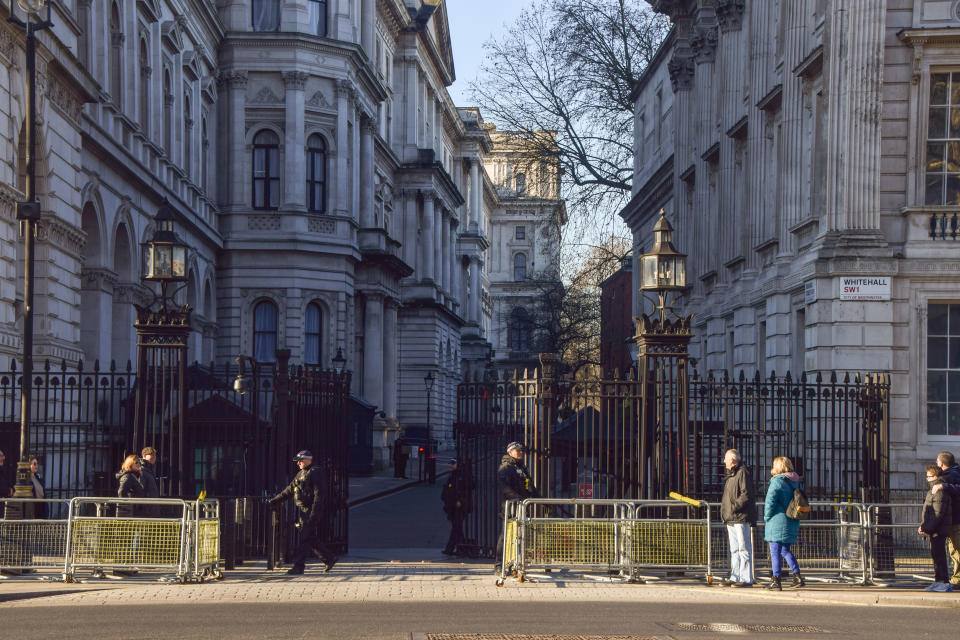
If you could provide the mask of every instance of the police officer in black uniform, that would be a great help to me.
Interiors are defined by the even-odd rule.
[[[291,483],[277,495],[270,499],[270,505],[276,508],[279,504],[292,497],[298,509],[298,519],[297,526],[301,531],[301,543],[293,553],[293,565],[286,573],[293,575],[303,574],[306,560],[311,554],[315,554],[322,559],[326,566],[325,572],[331,571],[336,561],[336,556],[322,541],[321,531],[326,522],[328,507],[328,484],[322,469],[312,466],[313,457],[309,449],[298,452],[294,460],[300,469]]]
[[[506,454],[502,457],[500,466],[498,470],[498,484],[500,488],[503,504],[508,500],[520,500],[539,497],[531,476],[523,461],[524,454],[522,443],[514,441],[507,445]],[[500,532],[497,543],[495,560],[494,573],[499,575],[503,556],[503,510],[502,507],[498,515]]]

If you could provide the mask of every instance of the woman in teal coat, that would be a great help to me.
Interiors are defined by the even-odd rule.
[[[773,579],[769,589],[782,590],[781,580],[782,560],[786,560],[792,575],[791,587],[803,587],[805,582],[800,574],[798,562],[790,549],[791,545],[797,542],[799,530],[799,520],[786,516],[786,510],[793,496],[794,489],[802,487],[799,476],[795,473],[792,462],[789,458],[781,456],[774,459],[771,470],[771,479],[766,495],[764,509],[764,539],[769,545],[771,566]]]

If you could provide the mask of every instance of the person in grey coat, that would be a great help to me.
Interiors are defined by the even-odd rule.
[[[756,516],[752,485],[748,469],[743,463],[739,452],[735,449],[728,449],[724,455],[725,479],[720,509],[720,516],[727,529],[730,553],[730,577],[723,580],[722,584],[733,587],[748,587],[753,585],[753,554],[751,529],[755,521]]]
[[[939,592],[953,592],[952,588],[948,581],[946,542],[952,523],[951,498],[943,491],[933,491],[934,486],[942,484],[942,471],[936,464],[926,467],[926,479],[930,488],[926,495],[921,513],[921,523],[917,530],[919,534],[930,538],[931,548],[931,555],[934,565],[935,581],[925,590]]]

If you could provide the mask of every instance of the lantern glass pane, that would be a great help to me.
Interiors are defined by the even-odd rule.
[[[35,15],[38,15],[45,6],[47,0],[18,0],[18,4],[22,11]]]
[[[674,257],[675,264],[674,267],[674,275],[675,287],[682,288],[686,287],[685,272],[685,258],[681,257]]]
[[[657,263],[655,255],[645,255],[641,257],[641,287],[645,289],[657,288],[656,265]]]
[[[186,247],[174,245],[173,248],[173,258],[172,273],[173,277],[182,278],[186,278]]]
[[[154,276],[160,278],[170,278],[172,271],[172,249],[170,245],[154,245]]]
[[[148,244],[143,246],[143,278],[151,278],[153,274],[152,246]]]

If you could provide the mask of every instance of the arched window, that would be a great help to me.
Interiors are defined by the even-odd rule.
[[[524,173],[518,173],[515,177],[515,185],[517,194],[521,195],[525,194],[526,188],[526,177]]]
[[[258,362],[274,362],[277,348],[278,328],[278,313],[276,305],[270,301],[261,301],[254,306],[253,339],[253,358]]]
[[[508,324],[508,348],[513,351],[526,351],[530,350],[531,324],[528,313],[523,307],[517,307],[512,310]]]
[[[146,40],[141,39],[140,43],[139,96],[139,118],[141,127],[148,138],[150,137],[150,78],[152,71],[149,62],[149,52]]]
[[[327,36],[327,22],[328,4],[327,0],[309,0],[307,4],[309,13],[308,17],[312,30],[315,35],[323,36]]]
[[[527,271],[526,253],[517,253],[514,257],[514,281],[519,282],[526,279]]]
[[[307,171],[307,202],[308,210],[312,212],[325,212],[325,192],[326,146],[322,137],[316,133],[308,138],[306,163]]]
[[[279,175],[279,137],[274,132],[267,130],[262,130],[254,137],[253,158],[253,209],[276,209],[278,205],[280,184]]]
[[[304,336],[305,340],[304,351],[304,363],[310,365],[318,365],[322,364],[322,343],[321,338],[322,316],[322,311],[319,305],[315,303],[310,303],[306,310]]]
[[[252,27],[254,31],[277,31],[280,26],[280,0],[252,0]]]
[[[122,106],[122,88],[121,84],[122,70],[122,49],[123,35],[121,29],[121,22],[119,8],[114,2],[111,9],[109,26],[110,34],[110,54],[108,62],[109,68],[109,89],[114,102],[118,106]]]

